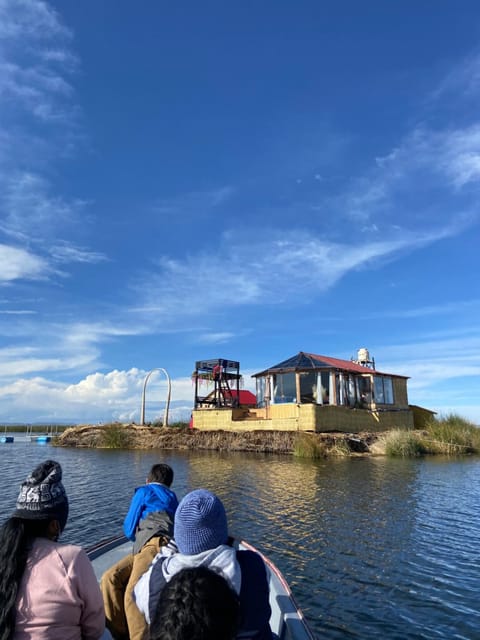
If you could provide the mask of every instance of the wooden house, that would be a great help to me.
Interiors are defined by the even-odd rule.
[[[331,357],[302,352],[253,376],[257,383],[257,405],[261,407],[275,404],[294,403],[339,406],[378,410],[401,410],[408,409],[407,387],[407,377],[375,370],[374,360],[369,360],[368,350],[363,349],[358,353],[366,359],[349,361]]]
[[[247,409],[239,406],[218,406],[208,411],[194,410],[194,426],[200,429],[255,430],[288,430],[357,432],[364,431],[382,431],[392,428],[414,428],[417,417],[421,414],[408,405],[407,376],[378,371],[373,360],[366,349],[359,349],[356,359],[346,360],[304,352],[299,353],[254,375],[256,382],[256,407]]]

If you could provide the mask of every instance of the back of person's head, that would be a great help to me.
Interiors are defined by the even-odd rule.
[[[147,478],[148,482],[154,482],[163,484],[170,488],[173,481],[174,474],[172,468],[168,464],[160,463],[152,466],[149,473]]]
[[[197,489],[187,494],[181,501],[176,511],[174,521],[174,539],[181,554],[194,555],[227,543],[228,539],[228,528],[227,519],[224,507],[220,499],[214,494],[204,489]]]
[[[59,463],[52,460],[47,460],[37,466],[21,485],[13,517],[21,518],[25,520],[50,520],[55,519],[59,522],[61,532],[65,528],[69,511],[68,499],[62,481],[62,469]]]
[[[55,537],[64,529],[68,516],[68,500],[62,482],[62,468],[56,461],[47,460],[36,467],[21,485],[16,504],[16,508],[11,517],[0,527],[0,603],[0,640],[11,640],[15,630],[15,603],[19,585],[25,569],[28,553],[34,539],[40,537],[50,538]]]
[[[150,640],[233,640],[237,631],[239,620],[239,598],[222,576],[203,566],[185,569],[174,575],[161,592],[154,617],[150,626]]]

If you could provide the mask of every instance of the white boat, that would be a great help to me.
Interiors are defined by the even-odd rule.
[[[279,640],[316,640],[301,610],[297,604],[286,580],[277,567],[254,547],[247,542],[241,541],[238,545],[238,549],[247,549],[259,553],[265,564],[269,581],[271,613],[270,624],[272,631],[278,636]],[[99,581],[103,572],[132,551],[132,543],[122,536],[106,540],[90,548],[87,552],[92,562],[96,575]]]

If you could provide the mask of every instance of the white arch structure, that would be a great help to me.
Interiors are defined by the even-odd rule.
[[[163,424],[164,428],[168,426],[168,417],[171,394],[171,381],[169,376],[167,372],[164,368],[155,368],[150,371],[146,376],[144,381],[143,388],[141,406],[140,421],[140,425],[144,427],[145,421],[145,411],[146,389],[147,384],[150,377],[154,372],[161,372],[165,374],[167,381],[167,396]]]

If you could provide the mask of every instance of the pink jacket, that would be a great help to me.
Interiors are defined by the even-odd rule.
[[[79,547],[71,545],[64,545],[39,537],[34,542],[20,586],[17,598],[16,622],[14,638],[18,640],[97,640],[102,636],[105,620],[102,596],[91,564],[85,552]]]

